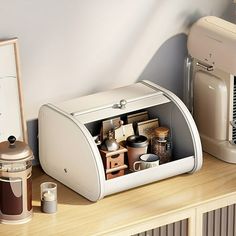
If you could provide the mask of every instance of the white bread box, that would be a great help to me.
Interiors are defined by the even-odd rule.
[[[191,115],[181,100],[175,95],[169,91],[149,81],[142,81],[135,84],[103,92],[82,97],[57,104],[47,104],[42,106],[39,113],[39,155],[41,166],[46,173],[64,184],[91,201],[97,201],[105,196],[159,180],[184,173],[192,173],[201,168],[202,162],[202,149],[198,131]],[[98,133],[102,121],[117,116],[125,116],[143,110],[148,111],[150,119],[158,117],[162,126],[167,126],[171,128],[174,161],[151,168],[117,177],[112,179],[106,180],[101,156],[93,137]],[[126,99],[127,103],[123,109],[119,108],[119,104],[122,99]]]

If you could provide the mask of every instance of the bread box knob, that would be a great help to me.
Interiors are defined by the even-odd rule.
[[[125,99],[121,99],[123,100],[120,100],[120,109],[125,109],[126,107],[127,101]]]

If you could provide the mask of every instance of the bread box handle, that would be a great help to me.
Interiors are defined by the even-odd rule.
[[[127,101],[125,99],[121,99],[123,100],[120,100],[119,104],[115,104],[114,103],[113,108],[117,109],[117,108],[121,109],[125,109],[126,107]]]

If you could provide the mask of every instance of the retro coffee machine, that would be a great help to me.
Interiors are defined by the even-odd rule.
[[[224,161],[231,163],[236,163],[236,25],[216,17],[212,16],[208,16],[200,19],[191,27],[188,39],[187,45],[190,56],[187,60],[186,64],[185,99],[186,104],[192,112],[199,131],[204,151]]]

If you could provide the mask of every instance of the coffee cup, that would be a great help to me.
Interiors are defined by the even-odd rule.
[[[133,170],[136,171],[143,170],[145,169],[154,167],[159,166],[159,162],[160,158],[157,155],[153,154],[145,154],[139,157],[140,160],[133,163]]]
[[[135,161],[138,161],[140,156],[147,153],[148,144],[148,140],[147,137],[140,135],[130,135],[126,140],[126,145],[128,152],[128,160],[129,168],[132,172],[133,170],[133,165]]]

